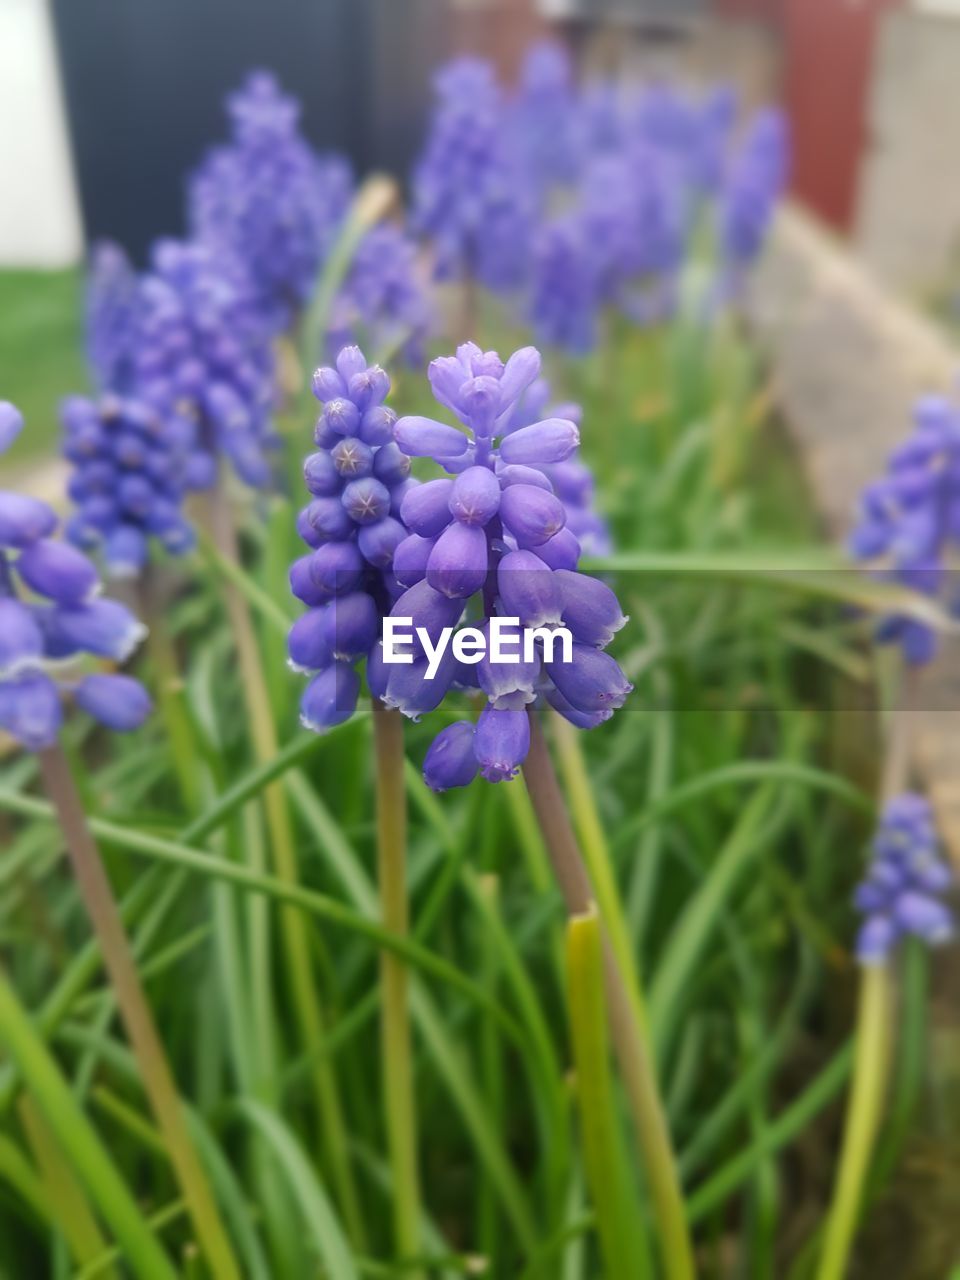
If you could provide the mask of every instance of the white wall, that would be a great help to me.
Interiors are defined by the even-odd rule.
[[[81,222],[67,134],[51,21],[46,0],[0,0],[0,175],[0,266],[55,267],[75,263],[82,254]]]

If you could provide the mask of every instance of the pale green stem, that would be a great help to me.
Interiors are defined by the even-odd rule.
[[[359,1201],[349,1157],[349,1146],[335,1074],[324,1050],[325,1024],[311,969],[308,924],[302,914],[288,905],[281,911],[281,931],[291,983],[292,996],[304,1048],[313,1062],[312,1079],[320,1127],[319,1140],[325,1153],[347,1226],[357,1246],[364,1247],[365,1235]],[[242,685],[256,760],[263,767],[278,755],[276,731],[257,640],[244,596],[229,578],[223,584],[228,614],[237,650]],[[276,877],[284,884],[295,887],[299,884],[293,828],[283,783],[277,780],[263,790],[263,801]],[[209,518],[211,537],[224,562],[239,564],[239,552],[228,499],[221,482],[210,494]]]
[[[408,998],[408,970],[401,957],[386,952],[381,958],[382,1012],[381,1018],[383,1085],[386,1124],[392,1180],[392,1200],[396,1248],[401,1259],[416,1257],[420,1251],[420,1191],[417,1155],[417,1133]],[[383,927],[404,938],[409,930],[406,872],[406,797],[404,775],[403,731],[401,715],[373,698],[373,715],[376,764],[376,793],[379,890]],[[415,1280],[423,1274],[415,1270],[406,1272]]]
[[[611,1280],[636,1280],[638,1269],[648,1274],[643,1253],[642,1214],[629,1204],[623,1183],[621,1158],[609,1060],[607,1019],[602,994],[604,987],[604,947],[599,916],[594,908],[582,915],[571,916],[567,930],[568,997],[576,1076],[576,1094],[580,1115],[585,1170],[594,1209],[605,1274]]]
[[[38,754],[44,786],[58,814],[77,884],[100,944],[101,954],[139,1067],[146,1092],[165,1141],[180,1186],[210,1268],[217,1280],[240,1280],[240,1273],[206,1177],[191,1141],[172,1072],[140,982],[131,946],[64,754],[59,746],[53,746]]]
[[[142,614],[148,628],[147,649],[154,669],[156,690],[160,711],[170,742],[170,748],[183,802],[191,814],[199,812],[201,799],[200,778],[196,765],[196,753],[192,729],[183,698],[184,685],[174,646],[164,620],[165,604],[154,566],[148,565],[144,574],[142,588],[143,603]]]
[[[856,1055],[836,1184],[827,1222],[823,1249],[816,1280],[843,1280],[848,1273],[848,1261],[860,1214],[864,1185],[868,1174],[882,1109],[888,1071],[890,1027],[891,978],[887,964],[866,966],[862,974],[856,1036]]]
[[[664,1274],[671,1280],[691,1280],[695,1275],[694,1259],[672,1145],[645,1035],[613,948],[605,932],[604,941],[604,981],[613,1046],[629,1102],[655,1208]],[[536,713],[530,712],[531,745],[523,771],[551,862],[570,915],[579,916],[589,912],[595,895],[567,811],[566,805]]]

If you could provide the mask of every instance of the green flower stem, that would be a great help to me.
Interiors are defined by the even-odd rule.
[[[182,799],[190,814],[197,813],[201,807],[200,776],[196,767],[196,754],[193,731],[183,697],[184,684],[173,643],[164,618],[166,607],[155,566],[149,564],[144,573],[142,593],[142,614],[148,628],[147,650],[154,669],[156,690],[160,712],[170,743],[170,747]]]
[[[594,791],[587,773],[577,730],[559,714],[552,713],[551,723],[560,763],[561,777],[569,798],[571,814],[605,930],[627,987],[635,1018],[649,1046],[648,1017],[627,922],[615,880],[610,852],[594,799]]]
[[[623,1169],[609,1061],[607,1017],[602,996],[604,981],[604,950],[600,921],[595,907],[583,914],[571,916],[567,928],[568,997],[576,1076],[576,1095],[580,1112],[585,1171],[593,1203],[605,1273],[612,1280],[636,1280],[639,1265],[641,1273],[650,1274],[640,1238],[642,1217],[629,1202],[622,1177]]]
[[[80,893],[100,944],[101,952],[155,1117],[162,1131],[178,1181],[212,1273],[219,1280],[240,1280],[240,1273],[206,1177],[189,1136],[174,1079],[142,987],[130,943],[64,755],[58,745],[41,752],[39,758],[44,786],[57,812]]]
[[[671,1280],[691,1280],[695,1275],[693,1255],[671,1141],[643,1027],[637,1021],[636,1010],[613,949],[605,933],[603,970],[611,1037],[631,1109],[656,1212],[664,1274]],[[564,799],[536,713],[530,712],[531,745],[523,772],[553,868],[571,917],[587,914],[593,902],[593,889],[569,818]]]
[[[827,1222],[824,1244],[816,1280],[842,1280],[848,1273],[847,1264],[860,1213],[864,1185],[867,1177],[882,1109],[888,1071],[890,1044],[891,977],[887,964],[865,966],[861,982],[854,1068],[836,1184]]]
[[[395,1242],[400,1258],[414,1258],[420,1253],[420,1193],[417,1157],[416,1121],[408,998],[408,972],[402,958],[386,952],[381,958],[383,1083],[392,1185]],[[402,721],[399,714],[373,699],[373,713],[376,772],[378,871],[383,927],[404,938],[409,929],[406,872],[406,804]]]
[[[281,915],[281,930],[303,1047],[315,1064],[312,1079],[319,1123],[319,1143],[325,1153],[345,1221],[357,1246],[364,1247],[365,1236],[359,1200],[350,1162],[347,1132],[332,1064],[323,1053],[325,1030],[324,1019],[311,971],[309,934],[306,919],[295,908],[285,907]],[[245,599],[229,577],[224,585],[229,620],[236,644],[243,690],[257,764],[264,767],[279,754],[276,731],[256,637]],[[276,780],[263,789],[263,800],[275,871],[279,881],[295,888],[299,883],[292,822],[283,784]],[[209,518],[211,537],[223,561],[239,565],[239,551],[228,499],[222,482],[210,493]]]

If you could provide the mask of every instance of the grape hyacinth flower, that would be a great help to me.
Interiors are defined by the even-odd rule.
[[[862,563],[878,566],[881,575],[932,598],[940,593],[946,577],[945,559],[949,547],[960,542],[960,418],[954,404],[942,397],[930,395],[917,402],[914,433],[890,456],[885,476],[865,487],[861,496],[859,518],[848,544],[851,554]],[[932,627],[901,615],[883,619],[876,635],[881,643],[898,643],[908,664],[921,665],[934,658],[938,642]]]
[[[953,916],[941,898],[953,885],[951,870],[940,855],[932,811],[928,801],[918,794],[906,793],[891,800],[885,808],[873,844],[873,857],[867,874],[855,893],[855,905],[864,918],[857,941],[857,957],[863,965],[877,965],[886,961],[899,940],[913,935],[929,945],[941,944],[952,938],[954,930]]]
[[[738,154],[734,159],[720,193],[719,218],[719,237],[728,292],[735,293],[740,286],[745,271],[758,257],[764,245],[777,204],[785,189],[789,167],[789,136],[785,118],[779,110],[769,109],[759,113],[752,122]]]
[[[568,213],[543,225],[537,234],[534,250],[531,289],[530,315],[538,341],[577,356],[585,355],[595,348],[598,338],[600,301],[596,275],[588,248],[583,220],[574,213]]]
[[[374,228],[365,235],[356,252],[346,280],[334,304],[329,345],[333,351],[357,341],[361,334],[377,349],[398,347],[412,365],[423,360],[424,345],[433,323],[433,314],[425,283],[420,277],[415,244],[394,224],[385,223]]]
[[[131,375],[131,350],[137,311],[137,275],[122,248],[110,242],[102,242],[93,247],[87,274],[85,293],[85,327],[88,362],[99,390],[122,390],[128,386]]]
[[[256,304],[275,333],[284,330],[307,301],[316,276],[352,198],[353,180],[348,163],[338,155],[318,156],[298,131],[299,103],[282,92],[274,76],[266,71],[251,72],[241,88],[226,99],[232,130],[231,143],[212,149],[190,180],[188,192],[189,224],[194,237],[243,261],[251,277]]]
[[[274,358],[271,341],[242,265],[222,252],[195,243],[164,239],[154,247],[151,271],[141,280],[133,360],[133,388],[136,395],[161,414],[169,430],[179,437],[184,421],[193,426],[193,487],[208,488],[215,482],[217,458],[224,456],[244,482],[257,488],[267,484],[271,475],[270,454],[278,442],[270,419],[275,397]],[[200,457],[206,455],[206,475],[201,477]]]
[[[510,108],[510,127],[514,130],[522,162],[536,178],[543,192],[552,186],[568,184],[575,179],[578,167],[576,105],[571,57],[565,47],[555,40],[541,40],[530,47],[523,61],[518,88]]]
[[[152,708],[144,687],[128,676],[107,673],[69,674],[74,663],[84,655],[121,662],[127,659],[146,631],[124,605],[100,597],[96,568],[79,550],[53,537],[59,520],[47,503],[13,492],[0,490],[0,727],[29,751],[42,751],[56,743],[62,720],[62,699],[66,695],[106,727],[123,732],[139,727]],[[21,414],[9,403],[0,401],[0,454],[6,450],[23,426]]]
[[[318,733],[351,717],[361,688],[355,665],[359,659],[370,658],[370,668],[377,663],[382,619],[399,590],[390,572],[395,552],[407,532],[398,519],[401,500],[418,485],[410,476],[411,461],[394,443],[395,414],[383,403],[391,387],[387,373],[377,365],[369,366],[358,346],[346,346],[338,355],[334,367],[320,367],[313,376],[313,393],[323,406],[314,434],[317,450],[304,461],[304,480],[313,500],[298,515],[297,529],[310,550],[293,564],[290,574],[291,591],[309,609],[291,628],[288,644],[290,666],[312,676],[301,700],[301,722]]]
[[[154,409],[140,400],[108,394],[94,400],[78,396],[68,397],[62,405],[63,454],[73,467],[66,488],[75,510],[65,529],[70,542],[86,551],[101,547],[108,577],[136,577],[147,563],[151,538],[159,541],[170,554],[180,555],[194,547],[195,533],[183,514],[183,500],[189,489],[203,486],[208,472],[206,455],[193,453],[195,431],[191,422],[179,416],[166,420]]]
[[[439,705],[449,688],[475,682],[487,700],[476,726],[462,721],[440,732],[424,762],[424,778],[436,791],[467,784],[478,772],[492,782],[513,778],[526,756],[530,739],[526,707],[542,697],[577,727],[592,728],[621,707],[631,688],[616,662],[604,651],[626,620],[610,587],[577,571],[581,545],[566,526],[567,512],[544,471],[568,462],[579,445],[579,430],[570,418],[550,417],[514,428],[519,399],[540,377],[540,355],[532,346],[516,352],[506,361],[467,342],[452,356],[432,361],[428,372],[435,399],[452,413],[467,431],[429,418],[409,416],[396,422],[396,442],[407,455],[433,458],[453,478],[432,480],[403,495],[399,517],[410,533],[394,552],[394,576],[405,591],[394,603],[392,616],[409,619],[435,643],[442,629],[457,625],[471,597],[480,593],[478,633],[489,638],[496,619],[519,618],[518,642],[531,633],[533,657],[495,662],[487,649],[475,667],[448,657],[432,675],[422,647],[410,665],[395,666],[378,677],[376,691],[387,704],[414,719]],[[538,628],[562,626],[572,634],[569,662],[532,634]]]
[[[436,247],[436,274],[441,279],[475,279],[494,290],[508,291],[518,287],[527,279],[529,248],[535,223],[536,199],[529,173],[519,164],[509,138],[505,109],[492,66],[481,59],[463,57],[444,66],[433,80],[438,100],[425,148],[413,174],[413,223],[417,231],[431,237]]]

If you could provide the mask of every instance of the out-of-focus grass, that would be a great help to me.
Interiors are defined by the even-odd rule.
[[[4,462],[24,462],[53,450],[59,433],[58,406],[65,393],[86,391],[90,381],[83,359],[81,333],[81,275],[78,268],[58,271],[0,271],[0,399],[10,400],[20,408],[26,420],[26,427]]]

